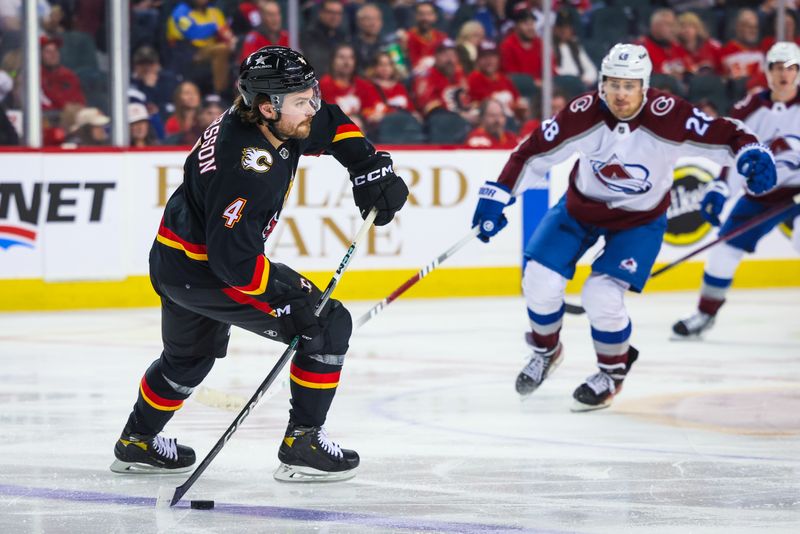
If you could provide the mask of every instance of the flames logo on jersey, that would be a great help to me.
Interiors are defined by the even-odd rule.
[[[590,160],[593,172],[598,179],[612,191],[619,192],[631,195],[637,195],[647,193],[652,187],[652,183],[648,181],[649,173],[648,169],[642,165],[634,164],[625,164],[614,153],[609,160],[605,162],[596,160]]]
[[[242,149],[242,159],[241,161],[243,169],[248,170],[252,170],[259,173],[265,173],[270,169],[273,163],[272,155],[266,150],[253,147],[247,147]]]

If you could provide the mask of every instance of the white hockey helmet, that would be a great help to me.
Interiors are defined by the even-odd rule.
[[[640,45],[618,43],[612,47],[601,63],[600,74],[598,85],[601,98],[604,98],[602,84],[604,77],[611,77],[629,79],[640,79],[643,83],[643,92],[648,90],[652,68],[652,62],[646,48]]]
[[[767,52],[765,61],[766,65],[765,72],[768,73],[770,65],[774,63],[781,63],[786,68],[796,65],[800,70],[800,48],[796,43],[783,41],[775,43]],[[773,90],[771,77],[768,74],[767,79],[769,88]],[[795,83],[800,86],[800,72],[795,76]]]
[[[795,65],[800,66],[800,46],[792,42],[784,42],[776,42],[769,50],[766,56],[766,61],[767,67],[773,63],[782,63],[786,68]]]

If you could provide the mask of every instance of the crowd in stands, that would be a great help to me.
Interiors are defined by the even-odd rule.
[[[775,41],[777,0],[552,0],[552,17],[546,21],[541,0],[300,0],[300,48],[317,71],[323,99],[339,105],[375,142],[387,144],[463,144],[474,147],[511,148],[540,124],[542,70],[551,68],[555,86],[551,112],[556,113],[578,94],[596,88],[600,60],[615,42],[637,42],[647,47],[654,65],[651,86],[686,97],[712,116],[726,114],[732,102],[767,86],[762,67],[766,51]],[[287,0],[130,0],[130,83],[128,116],[132,146],[192,145],[206,126],[233,102],[239,63],[252,52],[270,43],[288,46]],[[45,145],[95,146],[109,144],[107,0],[35,0],[40,21],[41,80]],[[17,144],[23,106],[21,0],[0,0],[0,144]],[[797,1],[787,0],[786,39],[799,42]],[[550,65],[542,64],[542,34],[547,24],[552,27],[553,55]]]

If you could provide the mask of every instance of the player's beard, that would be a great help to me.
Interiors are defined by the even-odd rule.
[[[275,129],[282,138],[289,139],[306,139],[310,134],[311,128],[311,124],[313,117],[312,117],[297,124],[293,128],[288,128],[280,121],[275,124]]]

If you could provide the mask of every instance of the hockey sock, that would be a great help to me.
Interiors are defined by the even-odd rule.
[[[703,280],[698,308],[700,312],[713,316],[715,316],[720,308],[724,303],[726,294],[732,282],[732,278],[719,278],[704,272]]]
[[[602,331],[592,327],[591,332],[595,348],[597,354],[598,366],[600,370],[606,373],[616,380],[624,380],[627,370],[630,344],[629,341],[632,330],[632,325],[630,321],[624,329],[617,331]]]
[[[290,420],[299,426],[320,426],[324,424],[329,409],[335,394],[341,372],[344,356],[318,355],[298,355],[293,359],[290,369],[291,408],[290,413]]]
[[[185,359],[167,358],[163,353],[160,358],[152,363],[140,381],[138,397],[126,427],[128,431],[150,435],[157,435],[191,394],[194,388],[210,371],[215,358]]]
[[[534,346],[544,349],[551,349],[558,345],[565,307],[562,301],[561,307],[557,312],[546,314],[542,314],[528,308],[528,312],[531,328],[531,333],[530,340],[532,340]]]

